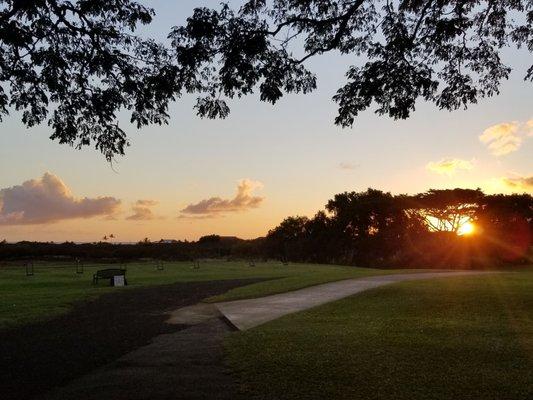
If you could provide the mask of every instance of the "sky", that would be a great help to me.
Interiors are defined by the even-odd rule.
[[[169,126],[151,126],[139,130],[123,121],[131,142],[125,157],[119,157],[112,166],[93,148],[78,150],[50,141],[50,127],[43,125],[27,130],[20,121],[20,115],[13,113],[0,124],[0,240],[16,241],[23,240],[92,242],[113,234],[119,242],[167,239],[194,240],[203,235],[212,234],[250,238],[262,236],[289,215],[315,215],[337,192],[362,191],[370,187],[394,193],[416,193],[432,188],[480,188],[488,193],[533,192],[533,84],[522,81],[532,57],[527,51],[504,50],[504,60],[514,68],[510,79],[503,84],[499,96],[483,100],[463,111],[441,111],[431,104],[419,102],[415,113],[408,120],[398,121],[376,115],[370,110],[360,115],[351,129],[335,127],[336,106],[331,99],[344,80],[347,67],[357,61],[348,56],[330,55],[311,59],[307,65],[318,76],[318,89],[310,95],[288,95],[274,106],[260,102],[255,95],[230,102],[232,113],[226,120],[201,120],[193,111],[194,98],[185,97],[171,106]],[[142,2],[156,9],[157,17],[145,33],[163,40],[172,26],[182,24],[195,6],[214,5],[212,1],[184,0],[178,1],[153,0]]]

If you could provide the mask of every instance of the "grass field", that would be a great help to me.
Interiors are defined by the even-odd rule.
[[[96,287],[92,287],[92,275],[98,269],[106,268],[102,265],[86,265],[83,276],[76,274],[74,265],[65,265],[35,264],[35,276],[26,277],[24,267],[0,267],[0,328],[16,326],[40,319],[52,317],[67,312],[74,302],[87,300],[113,290],[127,290],[144,286],[160,285],[181,282],[256,278],[273,279],[269,281],[262,282],[233,290],[223,295],[208,300],[212,301],[229,300],[250,297],[256,297],[300,288],[321,283],[343,279],[395,272],[371,269],[347,267],[304,264],[292,264],[285,266],[278,262],[258,263],[254,268],[243,262],[207,261],[201,263],[200,269],[194,270],[190,262],[178,262],[166,263],[163,271],[157,271],[154,263],[133,263],[127,265],[127,276],[129,284],[127,288],[110,288],[105,281]]]
[[[251,330],[230,335],[225,344],[229,364],[237,373],[249,398],[272,399],[351,399],[439,400],[462,399],[524,400],[533,398],[533,268],[522,272],[497,274],[485,276],[445,278],[396,284],[372,290],[304,312],[287,316]]]

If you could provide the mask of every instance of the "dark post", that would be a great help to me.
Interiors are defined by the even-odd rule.
[[[200,269],[200,263],[199,259],[194,259],[193,262],[194,262],[193,267],[193,269]]]
[[[33,276],[34,274],[34,265],[33,261],[29,261],[25,263],[26,275],[27,276]]]
[[[76,274],[83,274],[84,272],[84,263],[80,259],[76,259]]]

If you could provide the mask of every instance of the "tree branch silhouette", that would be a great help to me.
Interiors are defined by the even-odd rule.
[[[13,109],[22,113],[22,122],[29,127],[46,122],[52,129],[51,138],[78,148],[92,144],[110,160],[117,154],[123,154],[129,143],[127,133],[118,124],[118,113],[128,111],[132,123],[139,128],[146,125],[168,123],[168,105],[185,94],[197,95],[195,110],[200,117],[225,118],[231,113],[227,101],[259,92],[261,101],[275,103],[287,93],[309,93],[317,88],[317,79],[306,63],[313,57],[328,57],[334,52],[350,56],[358,61],[351,65],[333,100],[339,105],[335,123],[343,127],[351,127],[360,113],[371,108],[378,114],[397,119],[409,118],[419,100],[432,102],[445,111],[465,108],[482,98],[497,95],[502,81],[508,79],[512,69],[501,60],[501,49],[511,45],[533,52],[533,2],[526,0],[248,0],[236,9],[224,3],[217,8],[195,8],[183,26],[172,27],[166,45],[136,35],[138,25],[151,23],[154,11],[132,0],[0,0],[0,117]],[[525,80],[533,80],[532,66],[526,71]]]

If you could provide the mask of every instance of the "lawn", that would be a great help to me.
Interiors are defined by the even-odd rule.
[[[97,287],[92,286],[92,275],[98,269],[106,268],[101,265],[87,265],[82,275],[76,274],[75,266],[66,264],[35,264],[35,276],[26,277],[24,267],[0,267],[0,328],[10,327],[45,318],[49,318],[69,311],[74,302],[87,300],[113,290],[127,290],[144,286],[159,285],[182,282],[258,278],[272,279],[266,281],[233,290],[224,295],[209,299],[209,301],[231,300],[248,297],[256,297],[300,288],[321,283],[343,279],[395,272],[371,269],[348,267],[305,264],[292,264],[285,266],[278,262],[258,263],[253,268],[244,262],[204,261],[197,270],[192,268],[192,262],[176,262],[166,263],[163,271],[156,270],[154,263],[132,263],[127,265],[127,277],[130,285],[126,288],[110,288],[104,281]]]
[[[236,372],[247,398],[274,399],[351,399],[439,400],[462,399],[524,400],[533,398],[533,268],[520,272],[471,277],[458,277],[401,283],[375,289],[307,311],[287,316],[245,332],[234,333],[227,338],[225,345],[229,366]]]

